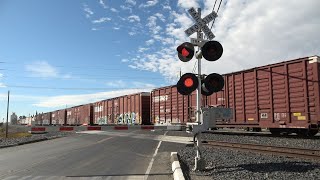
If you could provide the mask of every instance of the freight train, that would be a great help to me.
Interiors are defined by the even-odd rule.
[[[272,134],[286,134],[295,133],[306,136],[313,136],[318,133],[320,124],[320,88],[319,84],[320,74],[319,56],[311,56],[282,62],[231,73],[223,75],[225,83],[223,90],[208,96],[202,96],[202,106],[219,106],[233,109],[233,119],[230,119],[217,122],[217,127],[248,128],[258,132],[262,128],[268,128]],[[120,124],[184,124],[195,121],[196,99],[196,92],[189,95],[182,95],[178,93],[176,86],[168,86],[154,89],[150,92],[145,92],[117,97],[87,104],[45,113],[38,114],[36,118],[36,124],[41,125],[97,125]]]

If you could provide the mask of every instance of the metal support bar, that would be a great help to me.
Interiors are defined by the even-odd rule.
[[[197,106],[196,117],[196,121],[198,124],[199,125],[203,123],[201,117],[201,77],[201,60],[202,56],[200,55],[197,56],[198,62],[198,80],[197,97]],[[200,132],[196,134],[195,135],[197,139],[197,154],[195,158],[195,165],[194,170],[204,170],[205,168],[205,161],[201,156],[200,147],[201,149],[201,132]],[[197,32],[197,35],[198,37],[202,35],[201,30]],[[201,16],[201,8],[198,8],[198,12],[200,18]],[[199,46],[197,54],[201,54],[201,51]]]

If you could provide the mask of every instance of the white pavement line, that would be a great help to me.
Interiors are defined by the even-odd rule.
[[[174,159],[172,163],[172,167],[173,175],[174,180],[185,180],[180,164],[180,163],[177,156],[177,152],[173,152],[172,151],[171,156],[172,159]],[[172,157],[172,156],[176,156],[174,157]]]
[[[113,138],[114,137],[110,137],[103,139],[96,142],[96,144],[101,143],[108,140]]]
[[[9,176],[3,179],[1,180],[15,180],[19,178],[19,176]]]
[[[168,132],[167,130],[164,134],[165,137]]]
[[[19,177],[19,180],[31,179],[33,177],[31,176],[22,176],[24,177]]]
[[[154,160],[154,159],[157,154],[159,148],[162,142],[163,141],[159,141],[158,145],[156,149],[150,162],[149,163],[149,164],[144,177],[145,180],[148,179],[149,174],[151,170]]]

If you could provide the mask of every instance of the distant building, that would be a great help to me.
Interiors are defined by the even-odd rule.
[[[17,123],[18,118],[16,114],[13,112],[11,116],[11,124],[16,125]]]
[[[20,116],[18,122],[19,125],[31,125],[35,124],[35,117],[33,116],[28,117],[22,116]]]

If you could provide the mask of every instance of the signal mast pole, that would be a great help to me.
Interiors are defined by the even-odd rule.
[[[198,61],[198,80],[197,97],[197,106],[196,117],[196,121],[199,125],[203,123],[201,117],[201,84],[202,86],[201,79],[201,60],[202,56],[201,49],[198,45],[198,50],[196,54],[196,57]],[[195,161],[195,165],[194,170],[201,170],[205,169],[205,162],[203,158],[201,158],[201,156],[200,149],[202,144],[201,141],[201,131],[194,136],[197,138],[197,147]],[[201,28],[198,32],[197,30],[197,37],[198,39],[202,39],[203,33],[202,35]],[[200,18],[201,16],[201,8],[198,8],[198,12]]]
[[[201,105],[201,50],[199,46],[198,49],[196,56],[198,61],[198,80],[199,84],[198,82],[197,97],[197,109],[196,113],[197,112],[196,120],[200,125],[201,121],[201,111],[200,113]],[[197,38],[202,37],[201,28],[197,33]],[[201,8],[198,8],[198,13],[201,18]]]

